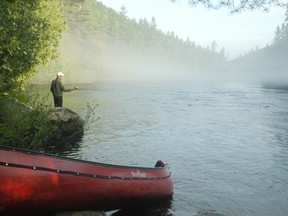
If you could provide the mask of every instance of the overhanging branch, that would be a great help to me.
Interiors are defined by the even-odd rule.
[[[256,10],[269,11],[269,8],[273,6],[284,7],[288,5],[288,2],[285,0],[188,0],[189,4],[194,6],[198,5],[202,5],[206,7],[206,8],[215,9],[219,9],[225,7],[229,9],[232,13],[236,13],[248,10]],[[176,2],[178,0],[171,0],[172,2]]]

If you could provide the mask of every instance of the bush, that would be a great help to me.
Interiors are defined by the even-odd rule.
[[[46,102],[47,98],[39,99],[39,93],[23,93],[16,95],[0,95],[0,145],[3,145],[21,148],[37,150],[43,149],[43,145],[45,142],[51,135],[56,126],[50,125],[49,114],[49,108]]]

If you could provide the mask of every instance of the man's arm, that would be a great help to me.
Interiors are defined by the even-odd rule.
[[[51,83],[50,91],[51,91],[53,95],[55,90],[54,87],[54,79]]]
[[[71,89],[65,89],[65,88],[61,81],[59,81],[59,85],[61,90],[64,92],[70,92],[76,89],[75,87]]]

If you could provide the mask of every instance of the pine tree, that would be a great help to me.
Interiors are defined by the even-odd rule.
[[[281,37],[282,39],[281,34],[281,30],[279,24],[276,29],[274,38],[272,44],[274,45],[278,43],[279,43],[280,40],[281,42]]]

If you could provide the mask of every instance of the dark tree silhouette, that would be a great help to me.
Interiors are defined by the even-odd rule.
[[[189,4],[194,6],[199,5],[203,5],[208,8],[214,9],[218,9],[224,7],[228,8],[232,13],[236,13],[241,12],[247,10],[258,10],[269,11],[269,8],[273,6],[285,7],[288,4],[286,0],[188,0]],[[180,0],[171,0],[172,2],[176,2]]]

